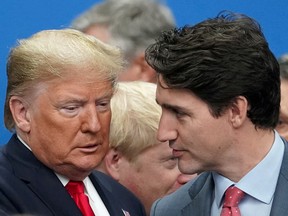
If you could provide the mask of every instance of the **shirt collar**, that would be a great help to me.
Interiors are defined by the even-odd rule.
[[[17,133],[17,138],[20,140],[23,145],[31,151],[32,151],[29,145],[25,142],[24,141]]]
[[[235,183],[221,175],[213,171],[213,177],[215,184],[215,198],[216,204],[220,207],[223,196],[227,188],[233,184],[243,191],[256,199],[268,204],[272,201],[273,195],[276,187],[282,161],[284,152],[284,144],[279,135],[276,131],[274,131],[275,137],[274,142],[270,150],[260,163],[259,163],[250,171],[237,183]]]

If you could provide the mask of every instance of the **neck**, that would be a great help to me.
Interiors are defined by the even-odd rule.
[[[274,142],[275,135],[273,130],[253,129],[247,130],[246,133],[240,133],[243,135],[237,137],[232,144],[232,148],[228,151],[224,157],[222,169],[220,169],[219,173],[234,182],[237,182],[251,170],[259,163],[260,163],[270,150]],[[227,165],[227,160],[229,162]]]

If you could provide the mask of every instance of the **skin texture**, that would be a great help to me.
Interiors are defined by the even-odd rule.
[[[193,175],[185,175],[180,173],[177,164],[177,159],[172,155],[172,151],[167,142],[162,143],[158,142],[158,143],[146,149],[138,155],[135,161],[129,161],[120,153],[114,150],[110,150],[108,154],[105,158],[105,160],[111,160],[106,162],[108,172],[111,176],[133,192],[140,200],[143,204],[148,215],[153,202],[157,199],[173,192],[195,176]]]
[[[274,131],[256,130],[255,127],[247,116],[248,103],[245,97],[238,97],[234,104],[230,107],[218,118],[214,118],[210,112],[207,104],[190,91],[186,89],[180,89],[166,88],[165,84],[162,79],[161,84],[157,83],[156,99],[158,103],[162,108],[162,114],[157,135],[159,140],[163,142],[168,141],[171,148],[173,148],[173,155],[178,158],[178,164],[181,172],[190,174],[197,173],[208,170],[216,171],[226,177],[235,182],[240,179],[258,163],[267,153],[271,147],[274,139]],[[263,142],[261,149],[257,144]]]
[[[276,129],[282,137],[283,136],[287,141],[288,139],[288,80],[286,79],[282,79],[281,82],[281,98],[280,111],[279,122],[276,128]]]
[[[31,93],[32,100],[27,102],[21,98],[14,96],[11,98],[10,103],[15,119],[17,119],[18,132],[22,138],[29,146],[36,157],[46,165],[60,174],[64,175],[73,180],[83,180],[101,161],[105,155],[108,149],[108,137],[111,117],[110,106],[110,100],[113,93],[111,84],[102,80],[96,76],[84,78],[82,74],[77,73],[78,68],[71,69],[71,74],[61,79],[57,78],[45,83],[39,83],[36,87],[36,93]],[[90,73],[82,68],[83,74]]]
[[[106,25],[94,24],[96,25],[92,25],[85,30],[84,33],[86,33],[86,34],[94,36],[100,40],[106,43],[109,41],[110,37],[111,37]]]

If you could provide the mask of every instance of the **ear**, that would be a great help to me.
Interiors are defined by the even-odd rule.
[[[156,83],[157,79],[155,70],[151,67],[149,65],[146,61],[145,58],[145,53],[143,52],[136,57],[135,62],[139,65],[140,69],[140,78],[139,80],[147,82],[151,82]]]
[[[249,108],[249,106],[248,102],[246,98],[242,96],[238,96],[232,105],[230,109],[230,120],[234,128],[238,128],[242,126],[247,117],[247,112]]]
[[[122,155],[116,149],[112,148],[111,150],[110,148],[104,159],[105,164],[107,172],[113,178],[118,181],[119,181],[120,171],[120,166]]]
[[[18,96],[12,96],[9,101],[9,104],[11,112],[17,128],[18,128],[22,131],[28,133],[30,132],[30,124],[31,120],[30,115],[28,109],[28,105],[23,98],[22,98]]]

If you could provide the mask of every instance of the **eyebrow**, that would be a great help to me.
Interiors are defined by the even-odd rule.
[[[164,103],[165,104],[160,104],[157,100],[156,98],[156,103],[162,107],[164,107],[166,109],[172,110],[176,110],[180,111],[184,113],[189,113],[189,111],[185,108],[175,105],[168,104]]]
[[[100,99],[109,97],[113,97],[114,93],[114,91],[112,90],[108,90],[110,91],[107,91],[102,95],[98,98]]]
[[[74,103],[72,102],[80,103],[78,102],[83,103],[87,101],[87,99],[85,98],[83,98],[77,94],[75,95],[76,94],[72,94],[68,95],[64,96],[66,97],[61,98],[60,96],[59,101],[59,102],[63,104],[66,103],[71,102]],[[105,92],[97,98],[96,97],[96,101],[102,100],[106,98],[112,98],[113,96],[113,91],[108,90],[108,91]],[[61,96],[63,96],[62,94]]]

